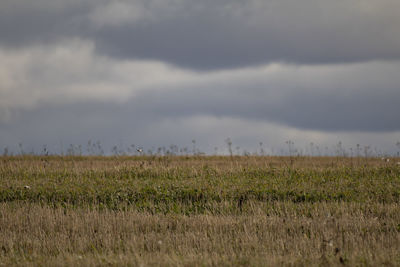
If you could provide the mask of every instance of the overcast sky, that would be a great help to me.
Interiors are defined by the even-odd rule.
[[[394,153],[400,150],[396,145],[400,140],[400,0],[247,0],[68,0],[0,0],[0,150],[7,147],[16,153],[20,142],[26,151],[33,149],[38,152],[45,143],[51,152],[59,152],[70,144],[85,146],[88,140],[100,141],[108,153],[113,145],[126,147],[132,144],[148,149],[174,144],[180,147],[192,147],[192,139],[201,150],[212,154],[217,146],[219,154],[226,152],[225,138],[231,138],[234,147],[254,152],[262,141],[264,150],[269,153],[280,153],[287,150],[286,140],[292,140],[298,149],[309,153],[311,141],[323,151],[327,146],[332,152],[340,140],[344,147],[369,146],[376,151]]]

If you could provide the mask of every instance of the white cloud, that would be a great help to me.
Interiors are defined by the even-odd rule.
[[[94,53],[95,48],[93,42],[77,39],[72,39],[54,45],[38,46],[22,49],[0,49],[0,107],[3,111],[1,115],[8,114],[3,110],[12,109],[31,109],[40,104],[68,103],[80,101],[90,101],[123,102],[135,95],[138,91],[179,81],[185,75],[184,71],[175,69],[159,62],[145,61],[118,61],[105,57],[99,56]]]
[[[106,26],[117,27],[127,24],[152,22],[165,19],[166,18],[177,15],[181,9],[184,1],[180,0],[156,0],[134,1],[120,0],[118,1],[108,1],[102,4],[97,5],[87,16],[92,25],[98,28]]]
[[[130,23],[145,19],[149,19],[153,15],[142,5],[134,4],[128,2],[119,1],[115,2],[110,2],[104,5],[101,5],[97,7],[89,14],[89,18],[94,25],[101,27],[106,25],[113,26],[119,26],[126,23]]]

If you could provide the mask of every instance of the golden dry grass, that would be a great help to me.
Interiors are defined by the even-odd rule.
[[[52,208],[35,204],[17,203],[4,203],[0,205],[0,216],[1,264],[6,265],[14,264],[33,265],[131,265],[179,265],[183,266],[204,265],[317,265],[324,264],[339,265],[343,264],[356,265],[400,265],[399,251],[400,245],[400,204],[383,205],[379,204],[331,203],[298,204],[278,202],[276,203],[247,203],[251,207],[249,214],[239,215],[199,215],[189,216],[173,214],[167,215],[142,213],[135,211],[117,211],[105,210]]]

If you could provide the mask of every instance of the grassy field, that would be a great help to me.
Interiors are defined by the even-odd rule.
[[[92,157],[23,156],[19,157],[0,157],[0,265],[99,266],[155,266],[229,266],[233,265],[254,266],[292,265],[299,266],[319,265],[400,266],[400,168],[399,159],[391,158],[389,162],[376,158],[298,157],[198,157],[194,156],[154,157]]]

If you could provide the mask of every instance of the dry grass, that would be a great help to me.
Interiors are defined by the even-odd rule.
[[[36,158],[25,157],[21,158],[3,158],[0,167],[0,192],[3,197],[0,206],[0,265],[97,266],[230,266],[234,265],[253,266],[293,265],[298,266],[321,265],[400,266],[400,203],[396,197],[400,192],[399,166],[374,159],[313,158],[298,158],[293,161],[289,158],[238,157],[233,160],[228,157],[188,158]],[[118,208],[87,200],[80,202],[63,202],[63,198],[55,198],[56,205],[42,199],[30,191],[43,192],[41,187],[53,194],[74,193],[77,199],[86,198],[89,191],[97,197],[107,193],[112,194],[129,184],[145,198],[146,202],[123,202]],[[266,199],[249,198],[242,201],[241,197],[252,196],[254,190],[265,185],[274,185],[278,190],[291,190],[299,185],[303,193],[324,192],[326,199],[303,198],[294,201],[290,194],[282,199]],[[157,191],[148,191],[164,184],[168,185],[173,181],[172,195],[183,188],[188,192],[203,193],[213,197],[223,189],[229,191],[219,199],[173,198],[167,200],[156,197],[150,198],[151,194],[166,197]],[[336,192],[348,187],[349,197],[339,201],[329,197]],[[32,188],[27,193],[19,187],[29,182]],[[98,175],[103,175],[99,183],[91,183]],[[142,174],[125,176],[127,171]],[[369,193],[374,197],[358,197]],[[85,187],[80,191],[73,191],[79,187]],[[92,191],[84,188],[93,185]],[[214,181],[210,188],[205,185]],[[111,190],[102,191],[103,186]]]
[[[400,265],[399,251],[400,247],[400,204],[385,205],[377,204],[331,203],[298,204],[278,202],[276,203],[250,203],[251,213],[243,215],[199,215],[189,216],[140,213],[136,211],[121,211],[82,209],[66,209],[22,203],[4,203],[0,205],[0,230],[1,250],[0,259],[3,265],[17,264],[82,265],[127,265],[131,264],[160,265],[274,265],[278,264],[313,265],[325,264],[374,265]]]

